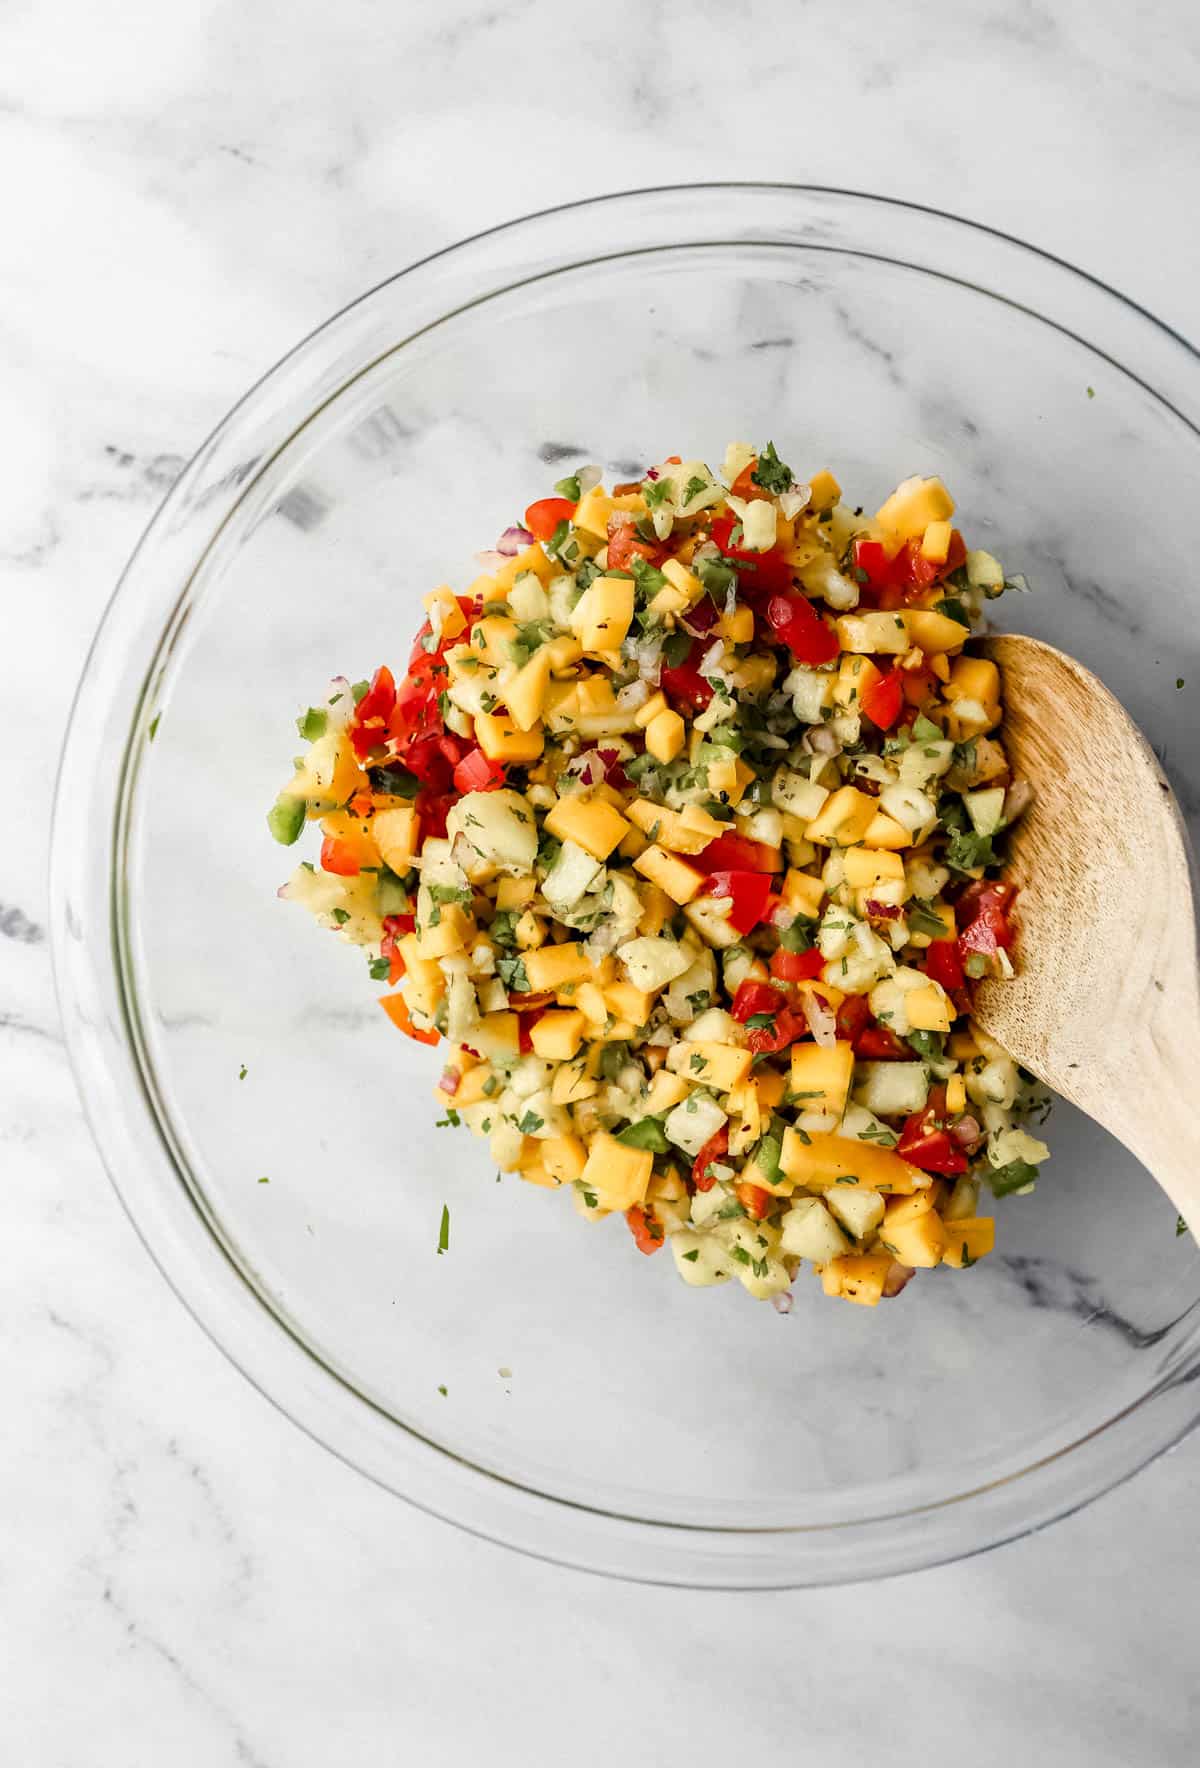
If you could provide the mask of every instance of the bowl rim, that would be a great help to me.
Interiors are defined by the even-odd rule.
[[[1065,1516],[1139,1470],[1200,1422],[1200,1412],[1179,1404],[1187,1371],[1174,1368],[1107,1420],[1028,1466],[926,1504],[864,1520],[755,1529],[658,1522],[608,1512],[526,1486],[467,1460],[380,1409],[318,1355],[256,1291],[188,1184],[148,1083],[125,977],[118,868],[131,775],[153,736],[154,670],[148,667],[133,704],[106,696],[110,678],[122,675],[123,615],[152,554],[245,417],[313,349],[331,345],[387,291],[442,264],[462,264],[484,242],[515,239],[590,211],[611,212],[649,201],[740,196],[849,205],[853,213],[880,211],[975,234],[1083,284],[1151,328],[1196,370],[1200,355],[1188,339],[1144,307],[1065,259],[996,228],[933,207],[833,186],[735,180],[634,188],[556,205],[496,224],[426,255],[372,286],[308,333],[250,386],[199,447],[144,531],[118,581],[88,652],[72,706],[55,790],[50,887],[52,950],[56,992],[75,1078],[94,1139],[122,1206],[164,1277],[215,1345],[286,1416],[343,1460],[410,1502],[481,1536],[558,1563],[638,1581],[729,1588],[790,1587],[894,1574],[983,1551]],[[928,1523],[990,1493],[1028,1492],[1036,1477],[1105,1435],[1126,1450],[1101,1476],[1048,1494],[1031,1515],[1022,1505],[1001,1505],[984,1535],[953,1526],[940,1533]],[[170,1167],[202,1233],[252,1305],[260,1325],[199,1267],[198,1241],[181,1261],[178,1232],[137,1184],[156,1154],[160,1172]],[[345,1401],[376,1411],[387,1431],[407,1436],[435,1458],[442,1473],[410,1464],[398,1483],[358,1430],[353,1453],[325,1420],[345,1418]],[[102,841],[76,810],[98,729],[124,733],[120,774]],[[287,1338],[343,1397],[332,1409],[303,1372],[280,1380],[273,1350],[252,1357],[243,1329],[282,1347]],[[803,1541],[817,1536],[850,1544],[853,1563],[835,1549],[786,1564],[761,1555],[743,1580],[749,1542]],[[113,1086],[113,1063],[133,1081],[151,1138],[105,1111],[102,1082]],[[1159,389],[1084,337],[1058,326],[1141,385],[1200,437],[1200,425]],[[233,486],[224,515],[198,555],[193,570],[275,457],[267,453],[249,477]],[[1124,1442],[1133,1418],[1156,1400],[1165,1414],[1150,1445]],[[102,956],[90,955],[81,933],[86,901],[109,938]],[[84,891],[83,862],[101,844],[111,859],[102,885]],[[478,1481],[503,1494],[483,1522],[471,1516]],[[164,626],[160,623],[152,662],[160,658],[192,578],[190,573]],[[366,368],[362,364],[306,412],[281,446]],[[530,279],[521,277],[484,290],[482,301]],[[614,1540],[612,1530],[636,1534],[636,1544]],[[126,1117],[134,1094],[118,1087]],[[547,1526],[547,1513],[567,1519],[558,1529]],[[1186,387],[1200,413],[1200,386]],[[748,231],[731,243],[761,243]],[[582,261],[573,250],[555,268]],[[779,243],[816,247],[797,237]],[[417,332],[390,346],[401,351]]]

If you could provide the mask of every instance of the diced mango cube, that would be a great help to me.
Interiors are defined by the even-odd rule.
[[[681,1075],[695,1084],[710,1087],[721,1092],[727,1092],[741,1084],[750,1072],[753,1056],[751,1051],[714,1041],[679,1042],[668,1051],[667,1066],[670,1071]]]
[[[847,1254],[834,1259],[825,1270],[835,1270],[838,1288],[828,1291],[859,1305],[876,1306],[881,1299],[892,1260],[887,1254]]]
[[[653,1116],[669,1111],[689,1095],[690,1089],[686,1081],[680,1076],[672,1073],[664,1067],[655,1074],[646,1093],[645,1106],[646,1115]]]
[[[595,579],[583,593],[570,615],[570,623],[585,652],[602,652],[618,650],[628,632],[634,612],[634,584],[631,579],[605,576]]]
[[[635,723],[639,728],[646,729],[660,713],[669,710],[669,705],[664,694],[658,690],[635,712]]]
[[[948,556],[953,530],[952,523],[948,520],[937,520],[929,524],[923,535],[920,550],[922,557],[931,562],[944,563]]]
[[[831,794],[814,820],[807,825],[807,839],[821,844],[849,847],[864,840],[867,830],[877,813],[877,801],[853,786],[843,786]]]
[[[944,991],[933,982],[907,992],[903,998],[911,1029],[945,1033],[949,1032],[954,1018],[954,1008]]]
[[[715,761],[709,764],[708,784],[712,792],[731,805],[737,805],[756,776],[754,770],[739,758],[733,757],[727,760]]]
[[[910,609],[907,613],[908,631],[915,645],[932,658],[960,649],[971,633],[962,623],[934,610]]]
[[[687,904],[696,896],[703,882],[702,874],[683,860],[658,845],[652,845],[634,861],[634,869],[657,886],[676,904]]]
[[[947,1239],[946,1231],[937,1212],[932,1209],[900,1223],[893,1218],[886,1218],[881,1233],[882,1242],[900,1262],[915,1268],[932,1268],[941,1262]]]
[[[606,535],[608,521],[614,510],[614,501],[598,484],[585,493],[577,505],[573,520],[573,525],[595,535],[602,537]]]
[[[844,874],[846,882],[854,889],[868,888],[886,880],[895,880],[905,885],[904,863],[898,853],[890,850],[859,846],[850,849],[844,856]]]
[[[761,1110],[769,1111],[781,1104],[787,1088],[787,1077],[775,1071],[764,1069],[755,1075],[755,1085]]]
[[[954,1268],[964,1268],[994,1250],[995,1238],[995,1223],[993,1218],[971,1217],[944,1223],[945,1239],[942,1262]]]
[[[573,842],[598,861],[605,861],[629,831],[631,825],[612,805],[597,797],[585,799],[575,795],[558,800],[545,818],[545,828],[560,840]]]
[[[826,469],[820,469],[809,481],[810,496],[808,505],[812,510],[821,511],[828,509],[838,502],[842,494],[842,488],[832,473]]]
[[[531,731],[540,718],[551,676],[551,659],[548,646],[541,646],[529,659],[505,687],[503,696],[513,723],[522,733]]]
[[[581,943],[569,941],[556,945],[545,945],[527,954],[524,960],[525,971],[532,992],[554,991],[571,982],[583,982],[592,977],[592,966]]]
[[[855,653],[900,655],[910,648],[908,613],[873,610],[864,613],[843,615],[837,618],[836,627],[842,650]]]
[[[582,1102],[594,1096],[600,1088],[597,1079],[586,1072],[583,1061],[577,1060],[562,1064],[555,1069],[551,1085],[551,1095],[553,1103],[564,1106]]]
[[[627,1147],[605,1131],[598,1131],[590,1140],[586,1161],[580,1179],[584,1189],[593,1194],[601,1207],[623,1211],[643,1201],[652,1172],[653,1156],[650,1151]]]
[[[631,1023],[640,1028],[644,1026],[653,1008],[654,993],[638,989],[632,982],[614,982],[603,990],[604,999],[609,1010],[620,1019]]]
[[[537,880],[530,876],[525,878],[509,877],[500,877],[496,883],[496,908],[501,911],[519,911],[525,907],[536,892]]]
[[[912,833],[899,823],[885,813],[878,811],[865,831],[864,840],[869,846],[897,851],[912,844]]]
[[[557,561],[552,561],[536,542],[505,562],[493,575],[494,590],[506,596],[518,577],[530,571],[545,585],[562,570]]]
[[[962,656],[957,659],[952,667],[949,680],[945,687],[945,697],[949,700],[968,699],[977,701],[990,708],[998,706],[1000,699],[1000,680],[997,666],[990,659]]]
[[[790,1126],[785,1132],[780,1164],[786,1175],[808,1189],[826,1189],[836,1183],[855,1183],[884,1193],[905,1194],[928,1187],[928,1177],[892,1151],[870,1143],[830,1134],[810,1133],[806,1142]]]
[[[371,823],[371,831],[383,861],[394,872],[402,874],[409,869],[420,845],[420,829],[418,812],[413,808],[406,806],[382,810],[376,813]]]
[[[674,760],[682,751],[685,739],[685,725],[679,714],[673,710],[667,709],[658,714],[646,727],[646,751],[665,765]]]
[[[423,597],[423,604],[430,615],[432,628],[442,643],[454,639],[466,629],[466,619],[452,590],[443,584]]]
[[[809,919],[817,918],[820,914],[825,888],[822,879],[791,868],[786,874],[781,895],[782,905],[794,913]]]
[[[845,1107],[854,1068],[854,1052],[851,1042],[839,1040],[827,1048],[810,1042],[792,1044],[789,1091],[801,1110],[841,1115]]]
[[[902,482],[876,513],[875,520],[880,527],[904,539],[922,536],[931,523],[950,520],[954,513],[954,502],[940,478],[913,477]]]
[[[549,1009],[530,1028],[529,1034],[535,1054],[546,1060],[565,1061],[571,1059],[578,1050],[584,1034],[584,1015],[579,1009],[563,1010]]]
[[[543,752],[544,738],[542,730],[538,728],[526,731],[519,728],[513,718],[507,715],[479,713],[475,717],[475,735],[477,743],[487,758],[507,763],[526,763],[538,759]]]
[[[715,630],[720,637],[732,644],[747,644],[754,638],[754,615],[752,610],[747,604],[736,604],[731,613],[722,613]]]
[[[548,1175],[558,1184],[572,1183],[582,1176],[586,1163],[586,1148],[579,1137],[571,1134],[561,1137],[544,1139],[541,1144],[541,1156],[543,1165]]]
[[[954,1074],[946,1081],[946,1108],[948,1113],[955,1114],[965,1112],[967,1100],[964,1075],[960,1074]]]

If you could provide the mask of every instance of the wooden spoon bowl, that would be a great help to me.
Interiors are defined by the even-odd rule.
[[[1011,836],[1009,878],[1019,888],[1017,976],[1009,981],[984,980],[974,992],[974,1017],[1021,1065],[1112,1133],[1145,1165],[1195,1231],[1200,1227],[1200,993],[1187,838],[1175,796],[1144,736],[1105,686],[1079,663],[1042,641],[1006,634],[984,640],[982,648],[999,666],[1005,683],[1005,742],[1015,773],[1032,781],[1037,796]]]

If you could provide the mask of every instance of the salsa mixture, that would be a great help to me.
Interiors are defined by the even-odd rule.
[[[898,1293],[919,1268],[971,1266],[994,1248],[994,1222],[980,1200],[1030,1191],[1049,1149],[1022,1125],[1047,1097],[970,1018],[971,981],[1013,975],[1013,889],[1003,881],[1003,834],[1031,797],[1004,755],[999,672],[967,646],[984,601],[1007,587],[997,559],[966,547],[939,478],[906,479],[872,516],[848,504],[830,471],[800,481],[775,450],[733,443],[719,473],[674,455],[610,492],[587,467],[532,504],[463,594],[435,587],[403,673],[381,665],[369,681],[338,680],[297,722],[308,747],[267,820],[285,845],[319,821],[320,859],[303,862],[280,892],[366,952],[385,1013],[406,1036],[442,1050],[435,1095],[447,1121],[487,1138],[496,1167],[568,1194],[589,1222],[620,1215],[642,1254],[669,1253],[684,1282],[703,1287],[732,1279],[783,1309],[806,1260],[827,1294],[869,1306]]]

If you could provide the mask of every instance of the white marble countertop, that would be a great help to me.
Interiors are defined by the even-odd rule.
[[[759,177],[848,185],[942,206],[1029,238],[1111,281],[1187,334],[1200,332],[1200,235],[1190,223],[1200,143],[1200,15],[1188,0],[934,0],[917,11],[868,0],[840,9],[776,0],[667,0],[568,10],[541,0],[445,0],[437,7],[185,0],[112,9],[48,0],[0,16],[0,143],[5,171],[0,272],[3,648],[10,784],[0,865],[0,1194],[3,1445],[0,1461],[0,1756],[23,1768],[420,1763],[718,1762],[729,1747],[843,1762],[1008,1764],[1015,1750],[1067,1768],[1194,1762],[1196,1596],[1200,1439],[1078,1517],[983,1559],[870,1587],[755,1597],[630,1588],[526,1560],[411,1511],[316,1447],[250,1389],[187,1317],[145,1255],[100,1168],[77,1103],[52,1004],[44,887],[53,771],[73,686],[115,575],[177,468],[237,395],[301,333],[402,263],[491,222],[577,195],[676,179]]]

